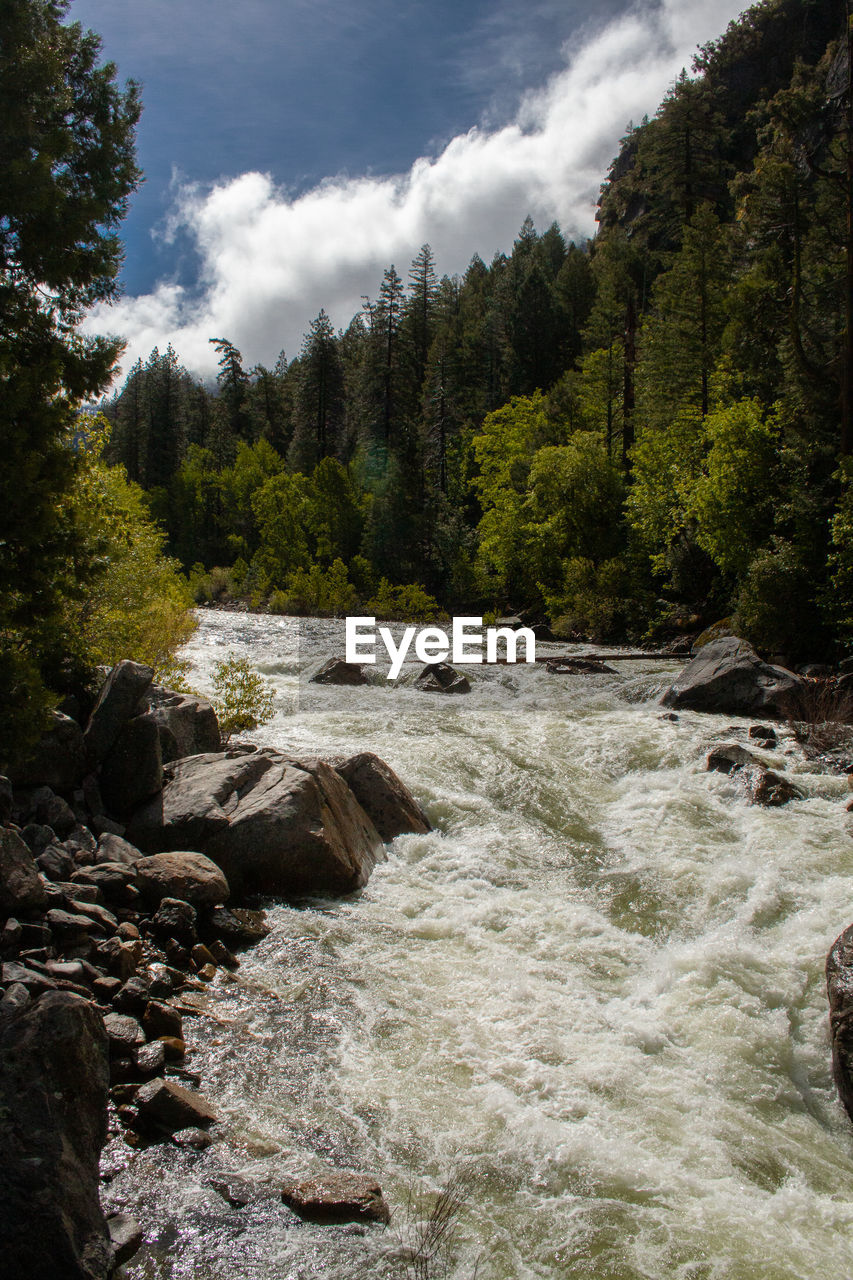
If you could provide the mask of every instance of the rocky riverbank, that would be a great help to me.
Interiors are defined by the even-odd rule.
[[[292,900],[311,893],[347,894],[365,883],[388,841],[403,832],[427,832],[430,825],[416,801],[387,765],[369,752],[326,761],[243,744],[223,747],[210,704],[154,687],[150,670],[124,662],[112,671],[89,714],[57,714],[31,760],[17,763],[0,783],[0,1044],[0,1127],[4,1191],[0,1230],[12,1273],[24,1277],[103,1277],[134,1253],[146,1228],[120,1212],[106,1219],[98,1197],[98,1156],[109,1134],[130,1153],[165,1143],[189,1154],[211,1144],[225,1119],[186,1048],[208,983],[232,981],[243,949],[262,939],[268,927],[246,895],[261,893]],[[666,706],[772,717],[801,679],[761,662],[738,642],[718,641],[687,667],[663,699]],[[379,1186],[369,1172],[335,1170],[327,1177],[277,1187],[278,1213],[321,1222],[385,1222],[388,1212]],[[797,788],[768,766],[778,741],[772,724],[755,724],[744,742],[717,743],[707,756],[707,767],[739,778],[751,803],[775,806],[798,800]],[[834,1056],[840,1095],[850,1110],[851,956],[849,929],[833,947],[828,966]],[[252,1190],[226,1180],[222,1194],[229,1204],[243,1203]]]
[[[295,759],[247,744],[224,748],[211,704],[155,687],[151,669],[125,661],[111,671],[84,723],[59,711],[31,758],[14,763],[0,783],[0,1133],[3,1191],[0,1224],[6,1266],[21,1280],[99,1280],[132,1255],[143,1237],[140,1225],[120,1213],[106,1219],[98,1196],[98,1160],[111,1126],[131,1148],[167,1141],[191,1149],[209,1144],[219,1117],[198,1073],[186,1068],[185,1018],[198,1015],[188,996],[239,965],[239,951],[267,935],[263,912],[239,905],[248,892],[285,896],[350,893],[365,883],[387,840],[404,831],[428,831],[430,825],[414,798],[389,767],[368,752],[333,762]],[[377,1183],[356,1172],[281,1188],[282,1211],[324,1221],[386,1221],[388,1214]]]

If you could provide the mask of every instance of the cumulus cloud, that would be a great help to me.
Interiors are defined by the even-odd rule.
[[[198,284],[192,289],[164,280],[152,292],[97,309],[86,322],[91,331],[118,334],[128,343],[123,366],[171,342],[185,366],[204,377],[214,373],[216,357],[207,339],[225,335],[242,350],[247,363],[273,363],[282,348],[295,356],[310,321],[323,306],[337,326],[346,326],[366,294],[376,295],[383,270],[393,261],[402,276],[423,242],[431,243],[440,273],[463,272],[475,250],[488,260],[494,252],[508,249],[528,212],[541,230],[556,219],[568,235],[583,238],[593,233],[598,187],[628,122],[652,112],[699,44],[719,34],[740,9],[735,0],[660,0],[654,7],[634,8],[579,45],[565,47],[565,67],[540,90],[524,97],[513,119],[500,127],[478,127],[452,139],[438,155],[416,159],[408,173],[386,178],[339,176],[295,197],[277,186],[269,174],[249,172],[206,188],[178,183],[169,225],[193,241],[201,263]]]

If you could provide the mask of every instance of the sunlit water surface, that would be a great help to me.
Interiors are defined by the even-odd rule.
[[[473,691],[460,697],[425,694],[410,686],[418,667],[407,664],[401,680],[348,689],[307,683],[306,676],[343,647],[341,623],[206,612],[188,650],[195,687],[209,689],[213,663],[229,652],[247,655],[275,686],[279,710],[253,738],[295,753],[376,752],[391,764],[423,803],[436,830],[398,838],[362,893],[347,900],[269,907],[272,936],[243,958],[235,983],[220,978],[199,1001],[205,1016],[185,1020],[204,1091],[226,1121],[224,1139],[199,1156],[159,1147],[143,1152],[106,1189],[107,1204],[131,1208],[146,1227],[147,1245],[124,1272],[133,1279],[290,1280],[406,1275],[399,1251],[407,1198],[459,1175],[467,1187],[452,1275],[487,1280],[847,1280],[853,1273],[853,1132],[836,1099],[830,1076],[823,966],[828,945],[853,918],[853,844],[843,830],[844,779],[815,773],[793,741],[782,737],[783,762],[808,798],[773,811],[750,806],[734,781],[703,769],[709,743],[747,730],[748,722],[686,713],[675,723],[662,719],[657,699],[679,665],[631,661],[608,676],[555,676],[540,667],[468,668]],[[391,1229],[303,1226],[276,1198],[281,1181],[333,1166],[375,1174],[395,1212]],[[226,1173],[254,1184],[252,1204],[235,1209],[210,1185]]]

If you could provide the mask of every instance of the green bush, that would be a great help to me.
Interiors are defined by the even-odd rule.
[[[825,643],[814,600],[814,576],[809,571],[797,549],[789,542],[777,539],[772,547],[759,552],[752,562],[740,590],[733,622],[733,630],[765,653],[782,653],[792,660],[801,660],[821,651]]]
[[[259,673],[252,669],[247,659],[239,657],[233,653],[215,665],[213,676],[214,695],[212,700],[218,719],[223,739],[226,743],[233,733],[253,730],[270,720],[274,714],[273,688]]]

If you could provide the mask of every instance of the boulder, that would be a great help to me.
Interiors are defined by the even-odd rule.
[[[842,932],[833,944],[827,956],[826,967],[827,994],[829,1003],[833,1074],[840,1098],[849,1116],[853,1121],[853,924]]]
[[[35,789],[30,798],[30,814],[36,824],[49,827],[63,840],[68,837],[77,824],[77,818],[69,803],[47,786]]]
[[[801,677],[786,669],[763,662],[748,643],[735,637],[725,637],[707,643],[684,669],[662,699],[664,706],[721,714],[780,716],[784,714],[786,703],[803,685]]]
[[[142,857],[136,864],[136,884],[146,902],[156,906],[165,898],[180,899],[198,909],[220,905],[228,899],[230,892],[228,882],[219,867],[203,854],[186,851],[173,851]]]
[[[106,832],[100,836],[94,858],[95,865],[106,863],[117,863],[133,867],[141,856],[141,851],[120,836]]]
[[[377,860],[384,857],[380,835],[343,780],[324,761],[296,762],[269,747],[249,754],[230,752],[194,756],[170,764],[166,770],[167,782],[162,795],[133,815],[128,834],[141,849],[151,852],[192,848],[203,852],[223,870],[234,895],[249,892],[293,896],[315,893],[349,893],[365,885]]]
[[[747,790],[752,803],[768,807],[777,807],[794,800],[804,799],[804,793],[786,778],[769,769],[760,767],[746,771]]]
[[[551,674],[616,674],[615,669],[601,660],[581,658],[561,658],[546,661],[546,670]]]
[[[107,1224],[98,1199],[99,1154],[107,1138],[107,1107],[109,1078],[107,1037],[100,1015],[88,1001],[67,992],[49,992],[6,1024],[0,1055],[0,1232],[3,1243],[2,1267],[4,1275],[30,1280],[105,1280],[113,1271],[113,1254]]]
[[[11,820],[13,806],[13,790],[11,782],[6,776],[0,776],[0,825],[4,825]]]
[[[310,682],[323,684],[338,685],[360,686],[368,684],[368,679],[361,664],[349,663],[338,657],[333,657],[326,662],[323,667],[310,678]]]
[[[108,1230],[112,1247],[115,1265],[120,1266],[131,1258],[139,1249],[143,1241],[143,1232],[139,1223],[129,1215],[122,1213],[116,1213],[110,1215],[107,1221]]]
[[[299,1216],[309,1221],[331,1223],[362,1221],[388,1224],[390,1215],[379,1184],[374,1178],[360,1174],[336,1171],[305,1181],[286,1184],[282,1189],[282,1200]]]
[[[147,705],[159,731],[162,759],[164,763],[191,755],[218,752],[221,746],[221,734],[215,710],[208,701],[198,696],[181,693],[154,685],[150,688],[146,696]]]
[[[103,799],[109,811],[124,819],[143,802],[159,793],[162,786],[162,761],[159,730],[152,713],[132,717],[121,727],[113,744],[106,753],[101,766],[100,787]]]
[[[100,764],[115,743],[123,726],[136,714],[141,700],[151,685],[153,678],[153,670],[145,665],[126,660],[113,667],[101,689],[84,734],[87,755],[93,765]]]
[[[210,914],[207,922],[210,930],[226,940],[233,946],[250,946],[263,940],[271,931],[263,911],[237,908],[218,907]]]
[[[39,875],[39,871],[31,852],[18,833],[8,828],[0,828],[0,914],[7,916],[36,910],[44,906],[46,901],[45,889]]]
[[[706,758],[706,767],[708,771],[718,771],[726,774],[730,774],[746,766],[762,767],[762,761],[753,753],[736,743],[726,743],[714,748]]]
[[[33,751],[22,761],[13,762],[9,770],[9,777],[14,787],[49,786],[53,791],[69,797],[81,781],[87,770],[86,755],[82,730],[76,721],[58,711],[51,711],[48,727]]]
[[[440,662],[426,665],[417,678],[415,682],[416,687],[424,691],[451,694],[465,693],[469,692],[471,687],[468,678],[457,671],[447,663]]]
[[[156,1077],[141,1086],[135,1095],[140,1127],[171,1132],[208,1125],[215,1122],[217,1117],[209,1103],[201,1095],[178,1084],[174,1080]]]
[[[342,761],[330,762],[349,787],[361,807],[372,821],[383,841],[389,841],[404,833],[428,833],[432,828],[424,812],[409,790],[388,764],[371,752],[362,752]]]

